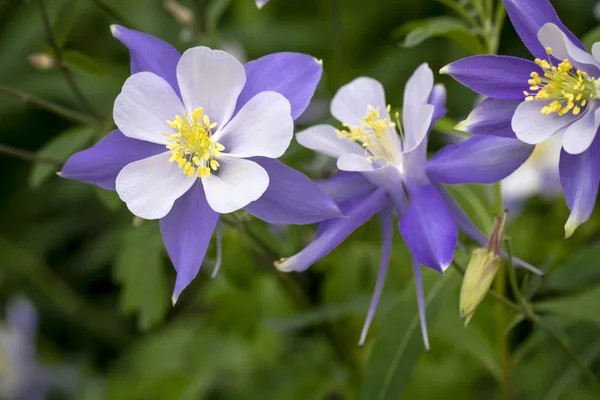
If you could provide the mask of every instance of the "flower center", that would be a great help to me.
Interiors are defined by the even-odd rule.
[[[541,100],[554,100],[549,104],[542,108],[541,112],[547,115],[553,113],[557,113],[561,116],[571,112],[575,115],[578,115],[591,99],[598,97],[598,89],[596,85],[596,79],[592,77],[590,78],[586,72],[579,69],[575,70],[572,64],[566,59],[555,67],[550,59],[547,60],[535,59],[535,63],[543,69],[543,77],[536,72],[531,73],[531,78],[528,82],[531,86],[529,89],[536,92],[524,92],[526,101]],[[553,54],[551,48],[546,48],[547,55]]]
[[[375,108],[369,105],[365,116],[361,118],[358,126],[352,127],[347,124],[343,124],[344,129],[340,130],[336,130],[338,138],[347,138],[358,143],[368,151],[372,156],[372,158],[379,158],[392,161],[392,154],[394,143],[390,143],[390,137],[386,132],[389,128],[394,129],[398,124],[392,122],[387,118],[381,118],[378,108]],[[391,107],[387,105],[388,115]],[[396,113],[397,121],[400,113]]]
[[[216,122],[211,122],[208,116],[203,113],[203,108],[196,108],[191,115],[185,113],[183,117],[176,115],[174,121],[166,121],[171,128],[178,130],[176,134],[162,133],[170,138],[166,147],[173,152],[169,162],[177,162],[178,167],[183,170],[184,174],[192,177],[197,174],[198,177],[209,177],[212,171],[216,171],[219,166],[217,159],[225,147],[212,139],[212,130],[217,126]]]

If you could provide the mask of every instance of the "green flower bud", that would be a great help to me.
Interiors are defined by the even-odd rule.
[[[473,251],[463,279],[460,296],[460,316],[465,319],[465,326],[467,325],[479,304],[488,292],[500,266],[500,258],[497,253],[492,250],[485,248],[480,248]]]

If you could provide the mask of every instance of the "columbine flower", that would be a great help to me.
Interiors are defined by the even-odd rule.
[[[446,113],[444,106],[446,94],[443,86],[434,86],[433,75],[429,67],[423,63],[406,84],[401,126],[399,113],[390,114],[391,108],[387,106],[383,86],[374,79],[363,77],[357,79],[339,89],[331,104],[331,114],[344,125],[340,130],[328,125],[318,125],[297,134],[297,140],[301,145],[336,159],[340,173],[320,185],[334,199],[347,218],[337,218],[321,223],[313,242],[299,253],[276,264],[279,269],[286,271],[303,271],[332,250],[355,230],[377,213],[381,213],[383,233],[382,257],[375,290],[360,340],[362,344],[379,300],[387,271],[392,241],[394,208],[400,217],[399,229],[412,255],[424,343],[428,347],[420,267],[421,263],[443,274],[452,261],[457,240],[458,226],[482,245],[488,240],[470,221],[445,190],[442,184],[474,183],[491,183],[504,178],[521,165],[531,152],[530,148],[518,141],[494,136],[474,137],[460,144],[446,147],[430,161],[426,160],[427,135],[433,124]]]
[[[519,208],[524,201],[533,196],[539,195],[545,198],[553,198],[560,193],[560,183],[558,171],[556,167],[559,161],[560,153],[562,145],[562,137],[559,135],[554,135],[546,141],[537,145],[529,159],[511,175],[502,181],[502,189],[505,206],[513,215]]]
[[[14,299],[8,304],[5,325],[0,328],[0,398],[10,400],[28,399],[26,400],[45,399],[50,384],[48,375],[36,362],[35,338],[37,329],[37,316],[34,308],[28,300],[22,299]]]
[[[268,0],[256,0],[255,3],[256,1],[256,6],[260,9],[270,1]]]
[[[170,45],[154,37],[118,26],[112,26],[113,35],[130,49],[132,75],[125,83],[115,102],[114,119],[118,128],[93,147],[76,154],[68,160],[61,173],[65,177],[95,184],[109,190],[115,190],[135,215],[145,219],[160,219],[160,227],[166,247],[177,271],[177,278],[173,297],[174,301],[197,274],[220,215],[244,208],[249,213],[270,223],[313,223],[339,214],[339,209],[304,175],[275,160],[285,152],[293,135],[293,122],[307,107],[322,73],[322,65],[312,57],[294,53],[273,54],[243,65],[232,56],[222,51],[201,47],[191,48],[181,55]]]
[[[594,207],[598,188],[600,165],[600,141],[596,134],[600,125],[600,96],[598,78],[600,74],[600,45],[596,42],[591,55],[586,52],[584,46],[561,22],[548,0],[504,0],[509,17],[522,40],[535,58],[535,62],[513,57],[486,55],[475,56],[456,61],[441,70],[478,93],[488,96],[471,114],[462,128],[468,132],[516,138],[533,145],[540,143],[560,132],[564,133],[559,165],[561,183],[571,214],[565,226],[566,236],[570,236],[579,225],[588,220]]]

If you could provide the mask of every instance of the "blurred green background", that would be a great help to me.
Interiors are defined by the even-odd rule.
[[[294,253],[310,242],[316,227],[271,226],[242,214],[232,216],[223,231],[223,268],[215,280],[209,279],[216,251],[211,245],[200,274],[173,308],[169,302],[175,274],[161,242],[156,221],[137,222],[113,193],[55,176],[58,166],[0,155],[0,299],[3,303],[14,295],[26,295],[39,310],[38,360],[51,371],[69,368],[74,391],[53,390],[49,398],[72,399],[481,399],[501,398],[502,362],[498,343],[507,333],[510,379],[508,399],[599,399],[600,394],[547,335],[487,298],[466,329],[458,315],[459,274],[450,269],[445,278],[425,270],[431,350],[425,353],[418,326],[409,255],[397,231],[384,295],[365,347],[356,346],[379,265],[379,222],[376,217],[303,275],[277,273],[272,262]],[[455,13],[435,0],[273,0],[259,11],[252,0],[182,0],[178,3],[194,15],[190,22],[158,0],[46,0],[54,30],[76,80],[105,121],[102,128],[77,125],[64,118],[0,92],[0,143],[62,160],[104,136],[112,127],[112,104],[129,72],[129,58],[125,47],[112,37],[108,25],[118,23],[153,34],[182,50],[200,44],[223,48],[246,60],[281,51],[304,52],[324,60],[324,75],[313,102],[300,124],[329,120],[328,103],[339,86],[362,74],[382,81],[390,104],[400,106],[405,81],[419,64],[427,62],[434,71],[469,53],[446,37],[433,38],[411,48],[402,47],[404,23]],[[561,196],[553,201],[532,198],[508,227],[516,255],[547,271],[545,278],[518,276],[540,315],[598,375],[600,371],[600,215],[599,211],[568,240],[563,239],[568,210]],[[56,68],[35,69],[29,55],[49,53],[37,1],[0,0],[0,86],[13,88],[85,113]],[[558,0],[552,2],[566,25],[580,38],[599,25],[592,0]],[[489,231],[492,212],[489,187],[457,187],[453,192],[478,225]],[[314,178],[329,177],[335,165],[293,143],[283,161]],[[446,126],[467,116],[476,99],[473,93],[436,72],[436,80],[447,86],[449,115]],[[500,53],[529,57],[507,19],[500,42]],[[433,133],[431,149],[439,148],[448,140],[437,131]],[[465,266],[467,255],[459,251],[456,258]]]

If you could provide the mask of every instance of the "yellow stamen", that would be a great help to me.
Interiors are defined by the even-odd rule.
[[[212,137],[212,130],[217,126],[217,122],[211,122],[208,115],[203,114],[203,108],[197,108],[191,114],[185,113],[183,117],[178,115],[171,121],[166,122],[173,129],[178,131],[175,133],[162,133],[170,138],[166,146],[172,153],[169,162],[177,162],[178,167],[183,170],[183,174],[193,178],[196,174],[199,177],[207,177],[211,175],[211,170],[216,171],[220,164],[215,160],[226,147],[216,142]]]
[[[570,61],[566,59],[556,66],[553,65],[551,59],[546,60],[536,59],[535,63],[543,69],[543,77],[536,72],[532,72],[528,81],[532,93],[524,91],[525,101],[553,100],[551,103],[541,109],[542,114],[549,114],[556,113],[561,116],[571,112],[577,116],[587,104],[589,100],[599,96],[595,78],[590,78],[586,72],[581,70],[575,70]],[[548,47],[545,52],[549,55],[552,55],[552,49]]]

